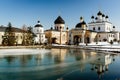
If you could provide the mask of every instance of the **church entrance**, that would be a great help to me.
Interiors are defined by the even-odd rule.
[[[58,38],[52,38],[52,43],[56,44],[54,43],[56,43],[56,39]]]
[[[81,43],[81,38],[78,36],[74,36],[74,45],[79,45],[80,41]]]
[[[88,37],[86,37],[86,43],[90,43],[90,38]]]

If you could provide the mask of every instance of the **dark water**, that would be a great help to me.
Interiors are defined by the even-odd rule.
[[[0,80],[120,80],[120,56],[119,52],[118,54],[98,52],[88,50],[72,49],[51,49],[51,52],[45,53],[36,54],[28,55],[4,56],[0,56]]]

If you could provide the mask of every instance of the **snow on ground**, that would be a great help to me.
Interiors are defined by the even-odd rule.
[[[111,45],[110,43],[106,42],[98,42],[96,45],[96,42],[94,43],[87,44],[87,47],[86,44],[80,43],[78,46],[74,45],[65,45],[53,44],[52,46],[56,47],[54,46],[59,47],[57,46],[61,47],[63,46],[63,47],[76,48],[82,48],[96,50],[107,51],[120,52],[120,44],[116,42],[115,42]]]
[[[0,49],[0,56],[1,56],[5,55],[3,56],[8,55],[23,55],[36,54],[41,54],[50,52],[51,51],[46,49],[42,49],[36,48],[38,49]]]

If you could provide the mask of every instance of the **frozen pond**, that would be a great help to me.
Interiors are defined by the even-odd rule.
[[[116,80],[120,79],[120,69],[119,71],[120,65],[120,57],[119,53],[117,54],[99,52],[95,52],[90,50],[70,49],[29,49],[1,49],[0,52],[0,80]]]

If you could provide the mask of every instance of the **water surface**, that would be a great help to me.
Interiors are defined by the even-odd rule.
[[[15,53],[13,49],[13,51],[14,55],[6,55],[0,55],[0,80],[119,80],[120,78],[120,57],[119,53],[117,54],[106,52],[107,53],[102,52],[98,52],[89,50],[71,49],[50,49],[50,51],[44,51],[37,54],[34,51],[33,54],[22,55],[15,55],[16,54],[17,54],[17,50]],[[9,51],[8,53],[5,54],[9,54]],[[0,53],[4,54],[1,52],[0,52]]]

